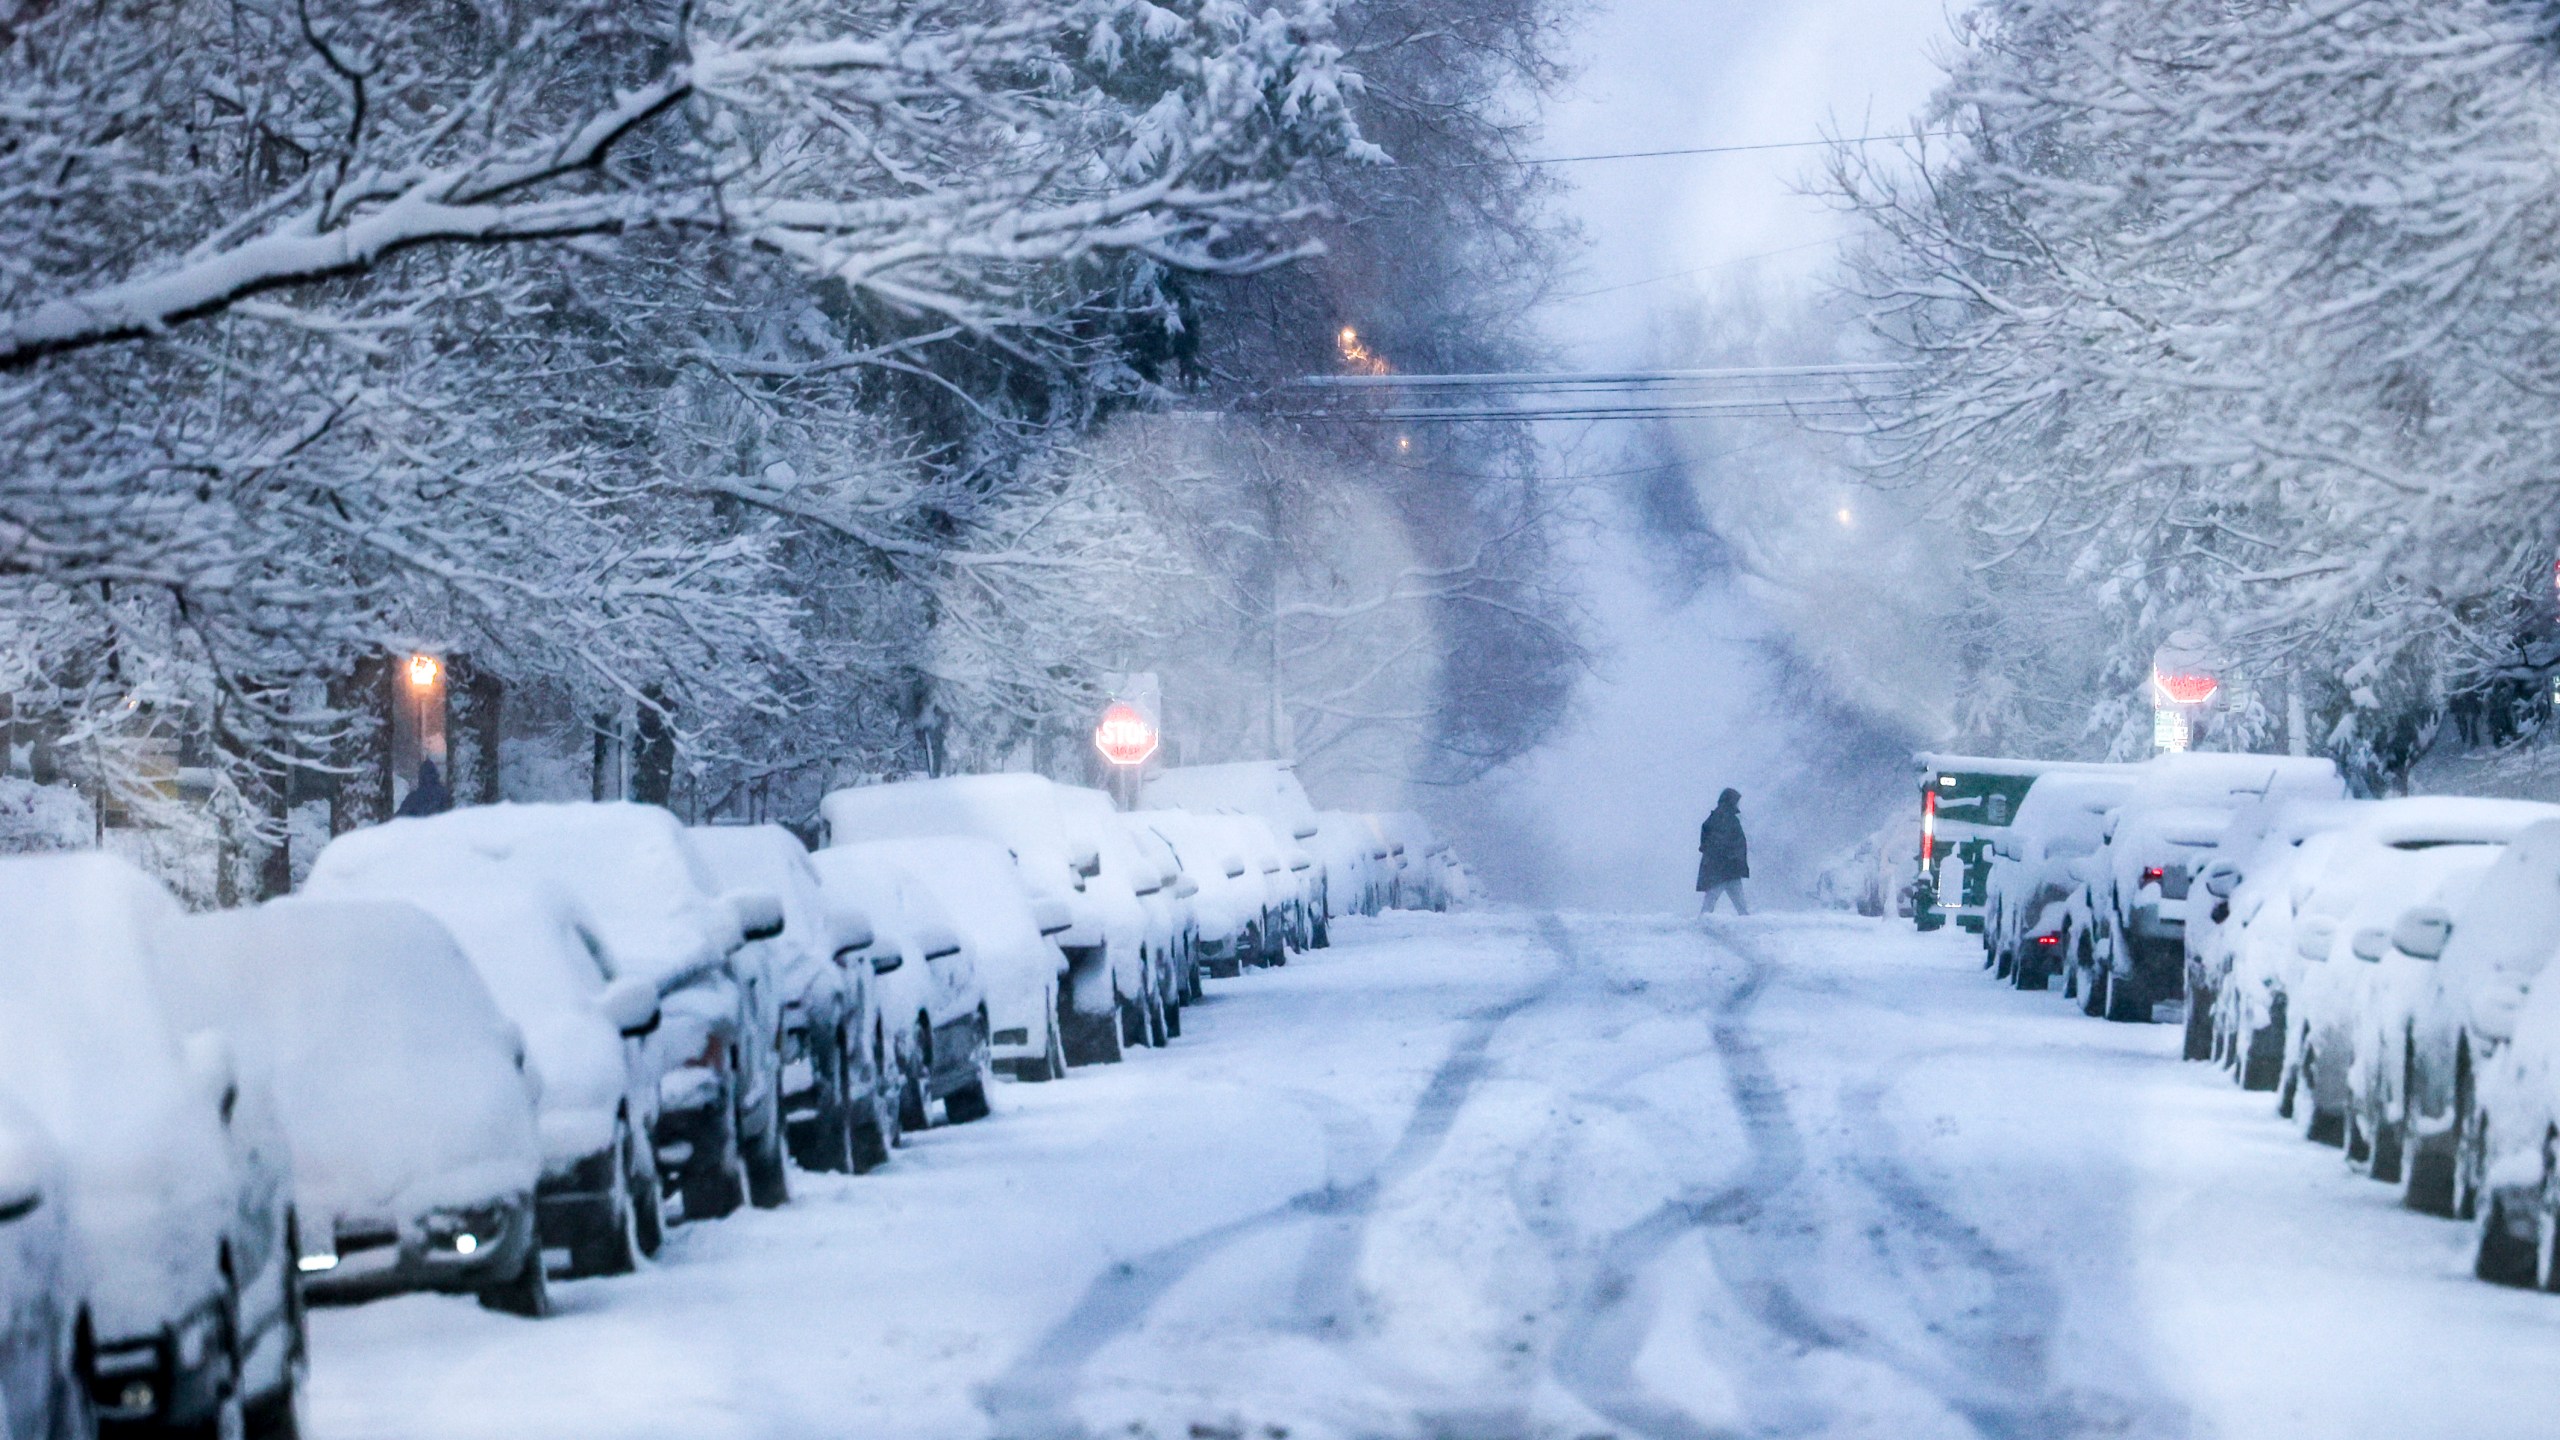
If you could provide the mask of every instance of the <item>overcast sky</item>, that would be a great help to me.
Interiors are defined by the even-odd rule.
[[[1842,812],[1861,778],[1872,808],[1874,777],[1833,777],[1808,771],[1802,719],[1772,700],[1751,638],[1764,622],[1727,590],[1676,603],[1648,591],[1631,536],[1598,535],[1583,560],[1605,654],[1569,734],[1476,792],[1470,848],[1509,895],[1598,908],[1665,908],[1690,904],[1696,827],[1721,787],[1741,787],[1754,840],[1755,882],[1771,901],[1804,889],[1820,856],[1873,823]],[[1597,0],[1579,46],[1580,80],[1548,113],[1547,156],[1768,143],[1903,130],[1936,83],[1948,13],[1937,0]],[[1847,222],[1802,190],[1822,152],[1803,148],[1737,155],[1600,162],[1560,167],[1589,240],[1568,293],[1545,318],[1571,365],[1607,368],[1645,363],[1652,317],[1752,270],[1774,285],[1811,285]],[[1586,470],[1624,439],[1603,428],[1559,436]]]

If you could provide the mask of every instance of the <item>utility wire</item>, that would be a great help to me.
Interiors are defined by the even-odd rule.
[[[1934,138],[1949,138],[1956,132],[1905,132],[1899,133],[1825,139],[1603,153],[1550,157],[1526,157],[1500,160],[1415,165],[1407,168],[1422,170],[1462,170],[1492,168],[1516,168],[1626,160],[1735,154]]]

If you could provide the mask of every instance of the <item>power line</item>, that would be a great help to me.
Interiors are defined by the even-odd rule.
[[[1956,132],[1909,132],[1840,138],[1681,148],[1550,157],[1526,157],[1499,160],[1416,165],[1407,168],[1422,170],[1461,170],[1491,168],[1517,168],[1612,161],[1735,154],[1934,138],[1949,138]]]

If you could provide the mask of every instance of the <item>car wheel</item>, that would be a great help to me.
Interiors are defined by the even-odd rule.
[[[481,1289],[476,1298],[481,1307],[496,1312],[531,1319],[545,1318],[551,1311],[546,1270],[539,1242],[528,1246],[527,1254],[515,1275]]]
[[[953,1125],[969,1123],[985,1118],[991,1112],[990,1093],[993,1076],[988,1040],[989,1023],[983,1008],[977,1016],[973,1079],[944,1097],[945,1120]]]
[[[2345,1139],[2344,1115],[2321,1104],[2319,1078],[2320,1055],[2314,1047],[2306,1042],[2292,1086],[2292,1115],[2306,1140],[2318,1144],[2343,1146]]]
[[[1125,1057],[1122,1013],[1125,1008],[1119,996],[1115,978],[1110,1008],[1102,1013],[1088,1015],[1075,1007],[1069,987],[1061,986],[1056,1007],[1067,1065],[1074,1066],[1120,1063]]]
[[[762,1209],[777,1208],[789,1202],[788,1168],[777,1103],[763,1134],[746,1145],[742,1157],[745,1163],[748,1199],[754,1207]]]
[[[733,1115],[725,1115],[713,1123],[719,1135],[707,1154],[698,1153],[690,1158],[677,1177],[678,1195],[683,1205],[683,1218],[689,1222],[723,1218],[745,1205],[747,1196]]]
[[[1312,949],[1330,949],[1329,915],[1321,915],[1314,921],[1312,941]]]
[[[1149,987],[1142,1003],[1142,1022],[1144,1027],[1145,1043],[1154,1048],[1162,1049],[1168,1044],[1173,1024],[1168,1015],[1168,1007],[1162,986],[1151,975]]]
[[[1182,1034],[1183,992],[1177,977],[1169,977],[1171,996],[1162,1007],[1165,1020],[1166,1033],[1169,1038],[1179,1038]]]
[[[786,1126],[790,1155],[805,1171],[839,1173],[854,1169],[856,1115],[864,1101],[854,1090],[854,1071],[847,1038],[842,1029],[811,1043],[812,1065],[818,1068],[815,1104],[810,1113]]]
[[[929,1078],[931,1063],[929,1022],[920,1017],[917,1023],[916,1043],[902,1066],[902,1078],[898,1104],[898,1119],[902,1134],[922,1132],[930,1126],[929,1107],[930,1103]]]
[[[281,1322],[286,1331],[287,1357],[278,1384],[266,1393],[245,1401],[240,1414],[244,1440],[298,1440],[306,1431],[304,1415],[308,1371],[307,1312],[302,1297],[298,1271],[289,1264],[284,1269],[284,1302]],[[298,1223],[288,1219],[284,1255],[299,1256]]]
[[[2375,1181],[2396,1186],[2402,1181],[2406,1124],[2389,1118],[2388,1098],[2377,1094],[2368,1106],[2369,1121],[2367,1137],[2366,1173]]]
[[[1138,996],[1120,997],[1118,1003],[1118,1031],[1123,1048],[1149,1044],[1149,1029],[1147,1021],[1147,1009],[1150,996],[1143,993]]]
[[[635,1271],[641,1251],[638,1235],[637,1200],[638,1189],[628,1127],[618,1124],[614,1144],[615,1165],[623,1181],[612,1189],[613,1208],[604,1229],[572,1247],[572,1274],[580,1276],[611,1276]]]
[[[1045,1083],[1063,1078],[1065,1071],[1064,1049],[1054,990],[1048,999],[1043,1050],[1039,1056],[1018,1061],[1014,1072],[1018,1080],[1029,1083]]]
[[[633,1194],[633,1232],[639,1255],[653,1258],[662,1247],[666,1229],[663,1184],[654,1164],[646,1156],[635,1156],[636,1164],[629,1181]]]
[[[2278,1090],[2284,1075],[2283,1009],[2280,1002],[2269,1023],[2246,1032],[2245,1042],[2240,1059],[2240,1084],[2245,1091],[2270,1092]]]
[[[2214,1036],[2211,1020],[2213,997],[2211,989],[2200,986],[2191,975],[2186,982],[2186,1002],[2184,1028],[2184,1058],[2189,1061],[2210,1062],[2214,1057]]]
[[[2515,1233],[2514,1217],[2509,1214],[2508,1195],[2493,1191],[2482,1198],[2477,1225],[2474,1271],[2476,1278],[2491,1283],[2522,1287],[2536,1284],[2539,1258],[2534,1240]]]

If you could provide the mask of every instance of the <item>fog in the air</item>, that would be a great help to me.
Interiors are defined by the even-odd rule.
[[[1592,909],[1691,906],[1697,827],[1722,787],[1742,789],[1757,893],[1778,904],[1806,894],[1822,861],[1871,829],[1903,791],[1903,757],[1943,704],[1890,607],[1825,593],[1876,572],[1875,552],[1859,547],[1770,579],[1745,576],[1774,506],[1831,518],[1844,507],[1840,469],[1778,421],[1645,428],[1625,423],[1548,425],[1560,472],[1586,476],[1593,525],[1579,541],[1599,656],[1563,735],[1444,807],[1469,830],[1500,891]],[[1823,314],[1828,268],[1849,223],[1813,191],[1823,151],[1776,149],[1737,154],[1600,161],[1559,167],[1585,240],[1577,273],[1543,317],[1566,367],[1606,370],[1828,359],[1856,343]],[[1901,132],[1935,85],[1948,17],[1937,0],[1776,7],[1719,0],[1618,0],[1595,11],[1581,37],[1578,80],[1549,113],[1545,153],[1563,157]],[[1790,333],[1738,336],[1737,310]],[[1881,498],[1859,496],[1853,518],[1884,520]],[[1873,531],[1825,541],[1854,548],[1877,543]]]

